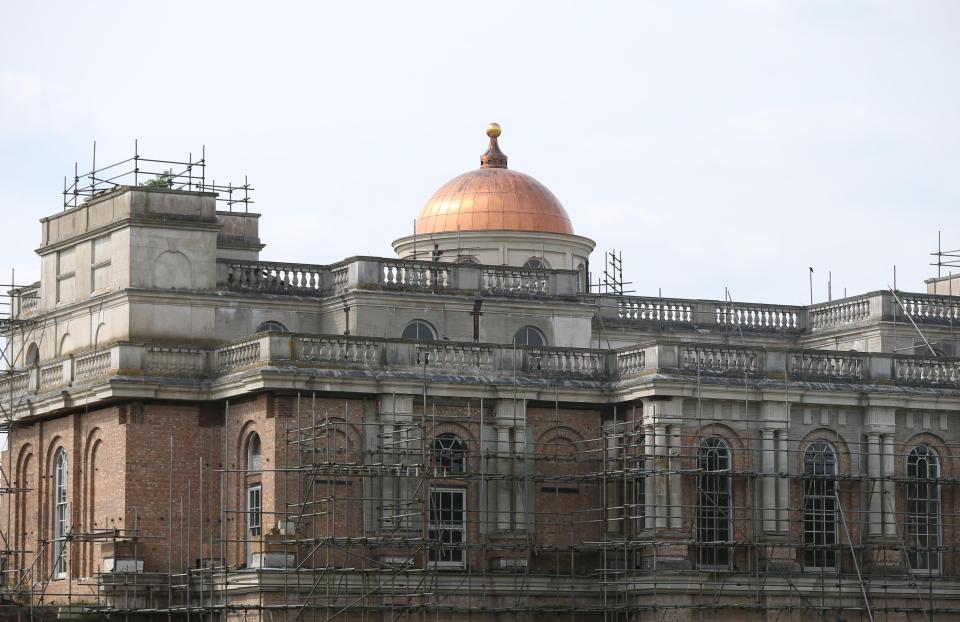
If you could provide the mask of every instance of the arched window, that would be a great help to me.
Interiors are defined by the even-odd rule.
[[[452,433],[445,433],[436,437],[433,442],[431,456],[433,466],[444,469],[449,473],[458,474],[466,472],[466,448],[464,443],[459,437]]]
[[[258,326],[255,332],[257,333],[264,332],[288,332],[287,328],[281,323],[276,321],[271,320],[262,323]]]
[[[803,518],[804,530],[804,567],[809,570],[836,570],[837,564],[837,460],[835,450],[828,442],[817,441],[810,444],[804,452],[803,462],[804,510]]]
[[[516,332],[513,340],[515,345],[524,346],[542,347],[546,345],[546,340],[542,332],[532,326],[524,326]]]
[[[409,323],[404,329],[401,336],[402,338],[420,341],[430,341],[436,339],[435,333],[432,327],[427,323],[421,320],[416,320]]]
[[[68,478],[68,468],[66,452],[61,448],[56,451],[54,462],[54,497],[53,501],[54,509],[53,516],[54,520],[53,531],[55,544],[54,549],[54,560],[53,569],[55,578],[65,578],[67,573],[67,553],[66,540],[69,531],[67,494]]]
[[[927,445],[921,445],[912,449],[907,458],[907,509],[906,542],[910,567],[914,572],[934,574],[940,572],[941,520],[940,485],[939,486],[940,470],[939,459],[935,451]]]
[[[257,433],[252,433],[249,437],[247,444],[246,459],[246,468],[249,473],[256,473],[262,470],[262,463],[261,442]]]
[[[261,442],[258,434],[254,432],[248,436],[246,448],[246,469],[245,502],[246,534],[245,540],[247,563],[252,565],[255,547],[254,543],[260,539],[262,531],[262,486],[260,474],[262,467],[262,451]]]
[[[543,258],[536,257],[532,257],[523,264],[523,268],[532,269],[550,269],[546,262]]]
[[[730,479],[731,453],[728,444],[720,437],[709,437],[701,442],[698,451],[698,466],[700,473],[698,478],[697,533],[699,562],[701,566],[729,566],[731,557],[728,543],[731,539],[731,483]]]

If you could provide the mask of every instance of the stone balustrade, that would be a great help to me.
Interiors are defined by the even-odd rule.
[[[756,348],[751,348],[728,346],[700,345],[683,345],[680,354],[681,367],[685,370],[701,373],[722,374],[754,374],[763,370],[763,350]]]
[[[866,355],[859,353],[852,353],[825,351],[808,351],[792,352],[788,355],[787,364],[787,370],[791,377],[801,379],[854,380],[864,379]]]
[[[561,348],[540,348],[523,349],[523,371],[530,373],[544,373],[550,375],[586,377],[603,377],[607,370],[607,354],[602,351],[583,349]]]
[[[208,368],[208,351],[202,348],[174,346],[148,345],[143,348],[143,370],[148,373],[163,375],[202,375],[206,373]]]
[[[265,338],[256,338],[252,339],[247,339],[224,347],[218,348],[214,351],[214,359],[216,363],[216,371],[221,372],[227,372],[241,368],[248,367],[260,361],[261,353],[261,341]]]
[[[617,301],[617,319],[627,320],[652,321],[668,324],[682,324],[691,325],[696,323],[694,301],[670,300],[655,298],[629,297],[619,297]]]
[[[960,387],[960,360],[926,357],[896,357],[895,362],[895,379],[899,382],[914,383],[924,385],[942,385],[956,387]]]
[[[692,343],[664,343],[610,350],[540,347],[437,341],[432,342],[337,335],[306,335],[287,333],[261,333],[220,347],[170,346],[159,344],[122,343],[44,363],[41,367],[0,376],[0,401],[23,395],[57,393],[65,387],[101,382],[117,374],[123,378],[171,376],[193,381],[215,382],[221,377],[266,369],[350,369],[365,373],[398,373],[397,377],[486,375],[494,381],[507,382],[519,377],[532,381],[575,379],[599,383],[598,388],[621,382],[637,382],[647,375],[672,375],[678,378],[724,377],[753,380],[864,383],[960,389],[960,359],[820,350],[804,350]]]
[[[331,270],[326,266],[272,262],[244,262],[234,261],[221,263],[218,267],[223,271],[218,280],[227,290],[246,291],[257,291],[273,293],[297,293],[322,295],[328,291]]]
[[[482,274],[481,291],[494,295],[513,296],[517,295],[538,297],[551,295],[551,271],[508,267],[482,267]]]
[[[0,403],[7,405],[11,397],[19,396],[28,391],[30,380],[30,372],[24,371],[9,373],[0,376]]]
[[[840,330],[867,322],[905,320],[908,314],[915,322],[943,324],[960,321],[960,297],[900,292],[901,306],[890,291],[880,291],[809,306],[801,306],[710,300],[584,294],[579,291],[579,273],[571,270],[539,270],[514,267],[420,261],[370,257],[353,257],[333,265],[323,265],[225,260],[218,261],[218,287],[231,291],[317,296],[337,295],[353,289],[375,289],[417,291],[461,296],[468,291],[494,297],[573,298],[598,306],[602,321],[647,324],[672,329],[703,329],[793,337],[798,334]],[[38,303],[28,296],[31,288],[22,288],[21,309],[25,312]]]
[[[424,360],[423,354],[428,351],[432,354],[425,361],[430,369],[439,369],[493,371],[496,367],[496,354],[494,346],[456,343],[448,343],[443,342],[419,348],[418,360]]]
[[[451,264],[436,262],[421,262],[400,260],[392,261],[383,260],[381,269],[382,277],[379,284],[388,288],[431,290],[440,290],[451,289]]]
[[[297,360],[308,362],[329,363],[341,363],[368,366],[382,364],[383,342],[371,339],[334,336],[300,336],[295,338],[294,352]]]
[[[643,373],[647,370],[646,359],[646,355],[647,349],[642,347],[635,347],[616,351],[615,369],[619,376],[624,377],[628,377],[638,375]]]
[[[365,289],[375,288],[443,293],[480,292],[489,296],[514,297],[537,297],[576,296],[578,292],[578,272],[571,270],[539,270],[501,266],[493,266],[366,257],[354,257],[332,265],[313,265],[272,262],[218,261],[218,287],[230,291],[322,296],[339,294],[354,288]]]
[[[649,323],[668,328],[706,328],[771,333],[798,333],[804,328],[804,307],[700,300],[668,299],[630,296],[614,297],[603,296],[598,299],[602,317],[629,323]]]
[[[110,349],[105,349],[77,355],[73,359],[74,380],[83,380],[104,375],[111,369],[112,357]]]
[[[901,309],[917,323],[947,323],[960,322],[960,297],[941,296],[903,293],[899,295],[902,305]]]
[[[878,314],[881,309],[874,309],[871,296],[847,298],[830,303],[815,305],[809,308],[807,312],[807,324],[810,329],[821,329],[862,322]]]
[[[63,385],[67,380],[64,376],[65,363],[62,360],[41,366],[39,373],[39,386],[40,390],[52,389]]]
[[[38,282],[33,285],[19,288],[13,291],[15,299],[15,308],[13,309],[15,317],[21,317],[31,315],[39,310],[40,302],[40,286]]]
[[[741,303],[725,303],[716,306],[716,320],[718,325],[722,326],[759,331],[799,331],[803,310],[797,307]]]

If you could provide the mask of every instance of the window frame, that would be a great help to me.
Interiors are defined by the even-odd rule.
[[[283,333],[290,332],[284,324],[275,320],[267,320],[259,324],[255,330],[255,334],[266,332],[279,332]]]
[[[254,431],[249,434],[247,438],[245,457],[245,469],[248,475],[259,474],[262,470],[262,442],[258,433]],[[255,446],[257,450],[256,453],[253,452]]]
[[[819,440],[810,443],[805,449],[802,457],[803,527],[803,570],[807,572],[822,572],[836,573],[840,571],[838,522],[839,516],[838,501],[839,497],[838,458],[836,449],[829,441]],[[824,543],[817,543],[818,534],[823,534]],[[817,472],[818,469],[826,470],[829,465],[831,472]],[[832,530],[827,530],[828,521],[832,526]]]
[[[913,574],[935,576],[941,574],[943,562],[941,548],[943,544],[942,495],[940,480],[942,476],[940,458],[935,449],[926,444],[914,446],[907,456],[906,469],[905,522],[904,535],[910,569]],[[920,515],[913,506],[917,503],[927,504],[928,510],[921,515],[925,517],[923,535],[917,531]],[[919,460],[926,460],[926,474],[922,476],[917,473]],[[927,547],[921,548],[916,542],[923,537],[927,538]],[[926,488],[926,494],[921,497],[918,492],[922,488]],[[935,544],[932,548],[929,543],[931,537],[935,537]],[[920,567],[921,555],[927,561]],[[919,455],[921,450],[927,453],[923,456]],[[933,511],[928,511],[932,505]]]
[[[700,440],[697,451],[698,474],[697,479],[697,503],[695,517],[697,540],[697,567],[709,569],[730,569],[733,559],[732,546],[726,543],[730,542],[733,531],[732,526],[732,452],[729,443],[721,436],[711,436]]]
[[[407,339],[413,341],[437,341],[437,333],[434,327],[427,321],[419,319],[415,319],[407,323],[401,333],[400,339]],[[417,329],[418,333],[418,336],[414,337],[405,336],[408,330],[415,326],[424,327],[429,331],[430,338],[426,339],[419,336],[419,328]]]
[[[262,482],[248,484],[245,488],[244,517],[244,528],[247,551],[247,557],[248,563],[252,563],[252,557],[254,548],[253,544],[258,538],[262,537],[263,529],[263,507]]]
[[[69,518],[68,495],[69,471],[66,451],[62,447],[57,449],[54,460],[53,515],[54,548],[53,575],[55,579],[66,579],[68,569],[67,560],[67,537],[69,533]]]
[[[429,497],[429,512],[428,537],[430,545],[427,551],[427,560],[430,567],[440,569],[466,569],[467,515],[467,492],[465,488],[431,486]],[[460,510],[454,509],[451,504],[450,514],[459,513],[460,521],[444,521],[435,517],[443,510],[442,503],[439,509],[435,509],[435,499],[443,499],[443,495],[458,496],[461,500]],[[451,546],[443,546],[444,536],[447,532],[454,534],[459,534],[459,542]],[[445,553],[449,554],[450,559],[442,559]],[[440,546],[432,546],[435,541]],[[454,528],[450,525],[460,525]]]
[[[461,475],[467,473],[467,447],[465,441],[458,435],[452,432],[445,432],[434,437],[431,443],[431,464],[434,468],[443,469],[444,475]],[[441,444],[449,440],[451,445],[444,447],[437,447]],[[450,466],[442,464],[445,459],[449,460]],[[459,449],[454,448],[459,444]]]
[[[542,257],[533,256],[527,259],[521,267],[524,269],[535,270],[547,270],[551,269],[547,261]]]
[[[532,325],[524,325],[515,331],[512,342],[515,345],[521,347],[531,347],[535,348],[542,347],[547,347],[548,343],[545,335],[542,330]],[[540,339],[541,343],[539,344],[529,344],[529,334],[534,334]],[[527,338],[527,343],[519,343],[518,338],[522,332],[524,333]]]

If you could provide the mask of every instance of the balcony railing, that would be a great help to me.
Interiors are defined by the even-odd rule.
[[[820,350],[781,349],[690,343],[665,343],[611,350],[597,350],[578,348],[533,347],[441,341],[429,342],[336,335],[308,335],[276,332],[258,334],[217,348],[121,343],[47,362],[32,370],[17,371],[0,376],[0,399],[6,403],[21,396],[55,394],[68,387],[100,383],[114,376],[161,382],[172,376],[195,382],[216,383],[218,378],[268,369],[337,370],[350,369],[362,374],[394,373],[410,378],[448,376],[449,382],[471,382],[465,378],[484,376],[493,381],[508,382],[520,378],[531,382],[573,379],[594,382],[597,389],[641,381],[645,375],[670,375],[697,383],[699,377],[725,377],[752,381],[773,380],[824,383],[900,385],[960,389],[960,359]]]
[[[311,265],[274,262],[222,261],[218,264],[218,286],[229,291],[274,293],[319,296],[338,294],[350,289],[379,288],[389,290],[446,293],[478,292],[495,297],[564,297],[578,295],[578,272],[570,270],[538,270],[505,266],[461,264],[367,257],[355,257],[333,265]]]

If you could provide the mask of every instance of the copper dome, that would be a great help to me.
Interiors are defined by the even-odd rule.
[[[481,168],[462,174],[443,185],[426,204],[416,222],[417,235],[461,231],[516,231],[573,234],[573,229],[567,213],[552,192],[532,177],[507,168],[507,157],[500,151],[497,140],[501,129],[495,124],[491,124],[486,131],[490,139],[490,148],[481,158]]]

